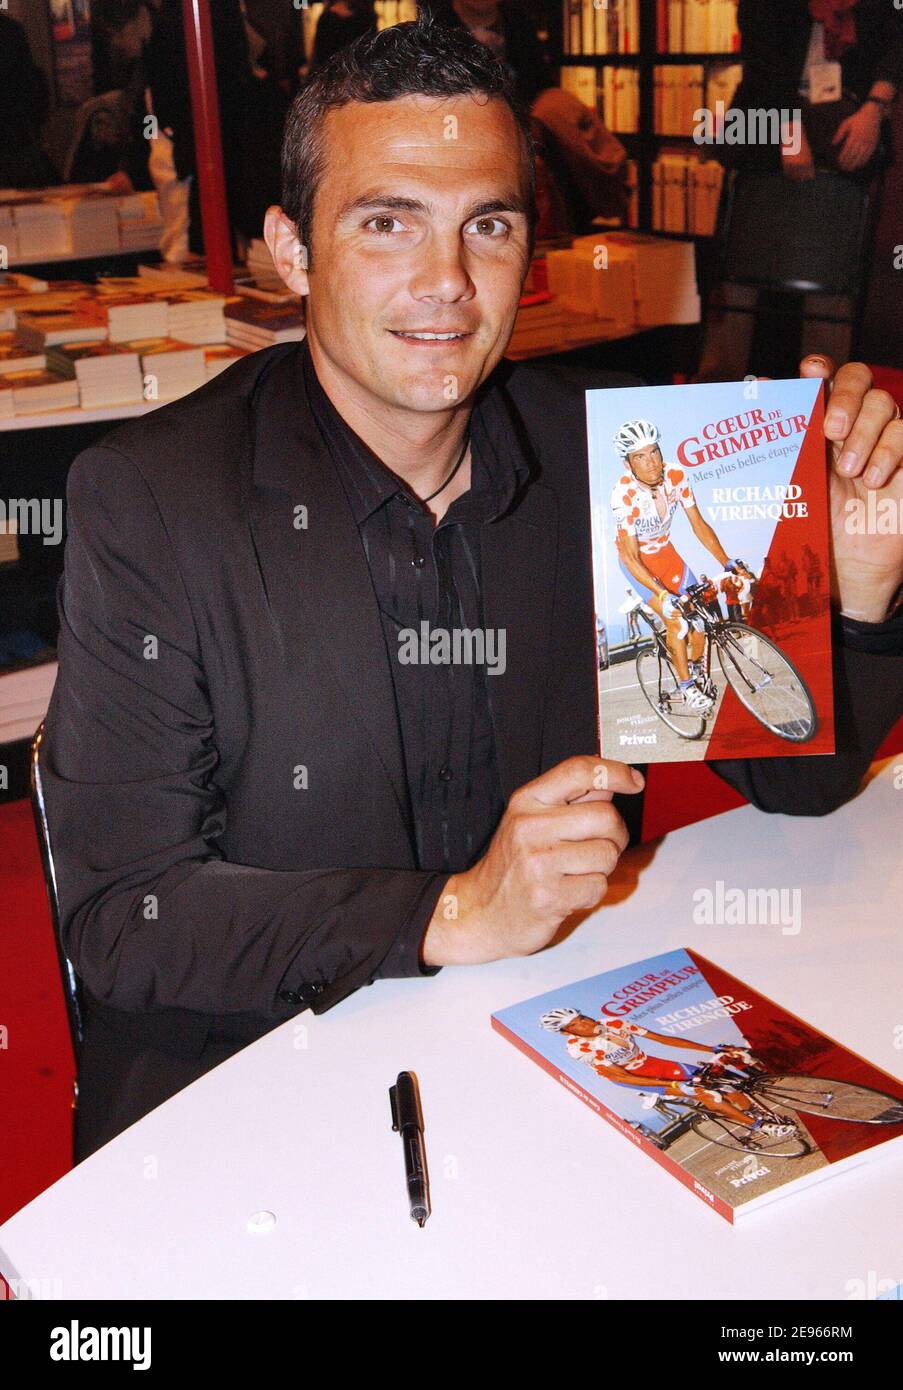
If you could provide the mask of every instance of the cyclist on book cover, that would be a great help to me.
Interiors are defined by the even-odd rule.
[[[665,463],[660,446],[660,430],[647,419],[625,422],[614,437],[615,448],[625,468],[611,494],[611,505],[617,529],[616,541],[621,571],[643,600],[662,620],[667,630],[667,643],[686,706],[701,713],[709,711],[714,703],[712,695],[701,685],[704,633],[686,619],[679,599],[698,579],[671,543],[671,526],[678,507],[682,507],[699,543],[712,554],[725,574],[737,577],[737,586],[724,596],[730,604],[740,605],[748,599],[750,581],[755,577],[742,561],[729,558],[713,528],[706,522],[698,508],[686,470],[676,463]]]
[[[754,1059],[746,1048],[728,1044],[711,1046],[703,1043],[660,1035],[628,1020],[607,1018],[597,1022],[571,1007],[558,1007],[544,1014],[540,1020],[542,1028],[564,1034],[569,1056],[590,1065],[599,1076],[614,1083],[665,1096],[685,1096],[703,1102],[707,1108],[756,1132],[775,1138],[784,1138],[794,1132],[794,1126],[779,1121],[756,1105],[752,1098],[729,1089],[716,1090],[697,1084],[696,1076],[701,1064],[685,1063],[646,1053],[637,1040],[641,1038],[672,1048],[707,1053],[717,1059],[707,1067],[723,1068],[724,1081],[730,1083],[732,1062],[747,1066]]]

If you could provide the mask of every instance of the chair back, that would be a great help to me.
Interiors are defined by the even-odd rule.
[[[40,759],[44,728],[43,720],[34,737],[31,748],[30,767],[31,801],[53,929],[55,947],[60,970],[73,1050],[77,1061],[84,1032],[84,1010],[81,987],[71,962],[66,955],[61,938],[57,882],[44,796]]]
[[[868,268],[867,244],[873,201],[869,185],[827,170],[818,170],[814,179],[801,181],[790,180],[781,172],[736,172],[728,176],[720,211],[719,239],[721,259],[717,280],[767,289],[860,298]]]

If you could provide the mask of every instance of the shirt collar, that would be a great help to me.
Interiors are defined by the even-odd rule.
[[[478,391],[471,418],[471,488],[452,504],[445,516],[450,520],[470,520],[482,523],[491,522],[503,515],[529,480],[531,468],[491,375]],[[344,484],[355,521],[359,527],[390,499],[400,494],[423,506],[401,479],[388,468],[342,417],[318,380],[306,339],[301,346],[302,377],[310,409]]]

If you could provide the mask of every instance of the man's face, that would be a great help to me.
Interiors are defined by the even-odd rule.
[[[634,474],[640,481],[648,485],[656,485],[661,482],[663,475],[663,458],[659,445],[652,445],[632,452],[628,457],[628,463]]]
[[[600,1025],[589,1017],[580,1015],[567,1024],[565,1031],[568,1033],[583,1037],[592,1037],[598,1034],[601,1030]]]
[[[311,342],[364,406],[430,412],[447,410],[469,397],[500,360],[511,334],[528,262],[527,188],[518,129],[508,106],[500,100],[411,96],[383,103],[352,103],[329,112],[325,122],[326,163],[316,195],[312,227],[307,320]],[[414,338],[418,332],[460,335],[443,341]]]

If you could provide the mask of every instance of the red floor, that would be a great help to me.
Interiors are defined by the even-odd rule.
[[[74,1067],[64,1003],[34,826],[27,800],[0,806],[0,902],[3,911],[0,932],[0,1030],[0,1096],[0,1223],[61,1176],[71,1165],[71,1096]]]

